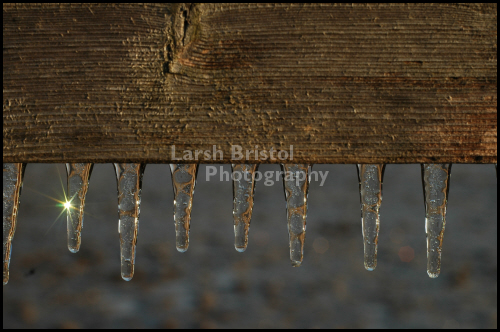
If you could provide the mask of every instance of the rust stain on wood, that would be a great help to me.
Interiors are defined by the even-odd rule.
[[[187,4],[125,5],[107,4],[77,5],[4,5],[3,11],[3,162],[111,162],[160,163],[171,162],[171,145],[178,150],[211,150],[214,145],[223,152],[224,162],[230,162],[231,145],[240,145],[244,149],[288,150],[293,145],[293,163],[497,163],[497,4],[318,4],[314,5],[250,4]]]

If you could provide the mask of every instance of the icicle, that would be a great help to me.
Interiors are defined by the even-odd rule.
[[[190,217],[198,168],[198,164],[170,164],[174,194],[174,217],[176,236],[176,247],[179,252],[184,252],[188,250],[189,243]]]
[[[18,205],[19,207],[19,199],[21,192],[24,171],[26,164],[18,163],[4,163],[3,166],[3,284],[6,285],[9,279],[9,269],[11,253],[12,242],[16,228]]]
[[[121,267],[121,275],[124,280],[128,281],[132,279],[134,271],[137,238],[139,227],[139,220],[142,178],[146,164],[128,163],[115,163],[114,165],[117,178],[119,226],[118,228],[120,239]]]
[[[449,183],[451,168],[451,164],[422,164],[422,176],[424,192],[424,196],[426,215],[425,228],[427,239],[427,269],[428,275],[432,278],[437,278],[440,272],[442,245],[445,227],[446,208],[449,188]]]
[[[255,183],[255,173],[258,167],[258,164],[232,164],[233,180],[233,214],[234,222],[235,244],[235,249],[240,252],[245,251],[248,243],[248,236],[253,206],[253,202]]]
[[[373,271],[377,264],[377,251],[380,220],[379,210],[382,202],[382,188],[383,176],[385,168],[384,164],[357,164],[359,184],[361,207],[362,232],[364,243],[364,266],[369,271]]]
[[[68,249],[73,253],[78,252],[81,244],[81,232],[83,225],[85,198],[88,189],[89,179],[92,171],[93,165],[92,163],[66,163],[67,175],[67,185],[68,195],[67,199],[70,204],[69,208],[67,208],[67,231]]]
[[[289,237],[290,253],[290,258],[294,267],[300,266],[302,262],[306,228],[307,200],[310,169],[310,165],[304,164],[282,164],[283,176],[283,180],[286,202]]]

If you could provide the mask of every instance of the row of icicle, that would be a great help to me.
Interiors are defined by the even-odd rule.
[[[125,163],[115,163],[115,168],[117,179],[120,249],[121,255],[121,275],[124,280],[131,280],[134,273],[135,253],[139,224],[141,185],[145,164]],[[443,239],[451,164],[421,164],[424,191],[425,209],[425,228],[427,239],[427,272],[430,277],[435,278],[440,272],[442,243]],[[361,205],[361,214],[364,249],[364,264],[366,269],[372,271],[377,266],[377,250],[380,220],[379,212],[382,200],[382,184],[385,164],[357,164]],[[281,164],[282,170],[292,175],[283,179],[286,202],[290,251],[290,256],[293,266],[298,266],[302,263],[306,226],[307,202],[311,165],[305,164]],[[170,164],[174,194],[174,217],[176,237],[176,247],[179,252],[186,252],[189,244],[190,216],[198,168],[197,164]],[[242,252],[246,250],[252,212],[257,164],[232,164],[232,171],[241,175],[233,179],[233,213],[236,251]],[[68,249],[75,254],[80,249],[84,204],[93,164],[89,163],[66,163],[68,178],[68,197],[72,206],[67,205],[67,225]],[[20,163],[4,163],[3,194],[4,207],[3,216],[3,255],[4,259],[3,276],[4,285],[8,282],[12,240],[15,232],[17,212],[25,165]]]

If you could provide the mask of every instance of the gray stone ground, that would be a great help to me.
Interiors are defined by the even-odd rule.
[[[264,327],[339,328],[497,328],[497,182],[493,165],[453,165],[447,223],[444,240],[442,272],[438,279],[430,279],[426,272],[423,195],[419,165],[388,165],[385,174],[378,266],[373,273],[363,268],[359,197],[356,171],[354,165],[316,165],[314,170],[330,171],[323,188],[316,182],[311,183],[304,262],[300,268],[292,268],[289,259],[284,195],[281,182],[269,187],[258,182],[248,250],[239,254],[233,247],[231,182],[205,181],[205,165],[200,168],[193,207],[190,248],[185,254],[175,250],[173,216],[173,195],[168,165],[148,165],[145,171],[135,278],[128,283],[120,278],[117,224],[116,180],[111,164],[98,164],[94,168],[88,193],[81,251],[72,255],[66,248],[65,219],[55,220],[61,210],[46,195],[61,199],[62,193],[58,170],[65,184],[64,165],[29,164],[26,171],[11,264],[11,281],[3,289],[3,328],[111,328],[204,327],[243,328]],[[413,251],[415,256],[409,263],[401,261],[399,254]],[[261,171],[278,170],[278,165],[264,165]]]

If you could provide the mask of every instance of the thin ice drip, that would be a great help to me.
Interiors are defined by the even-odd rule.
[[[83,225],[85,199],[88,189],[89,179],[92,171],[93,165],[92,163],[66,163],[67,177],[67,191],[68,189],[67,199],[70,205],[67,209],[67,232],[68,248],[71,252],[75,253],[79,251],[81,242],[81,232]]]
[[[26,164],[18,163],[4,163],[3,166],[3,284],[6,285],[9,279],[9,270],[12,242],[16,228],[17,218],[17,213],[19,205],[19,199],[21,192],[24,171]]]
[[[307,202],[309,179],[310,165],[304,164],[281,164],[283,172],[283,181],[286,201],[290,251],[290,258],[294,267],[300,266],[302,262],[306,228]]]
[[[428,275],[432,278],[437,278],[440,272],[442,245],[446,220],[446,209],[449,187],[449,183],[451,168],[451,164],[422,164],[422,174],[426,215],[425,226],[427,241],[427,269]]]
[[[245,251],[248,243],[248,237],[254,200],[255,178],[255,173],[258,167],[256,164],[232,164],[233,180],[233,214],[234,222],[235,244],[235,249],[240,252]]]
[[[174,217],[176,236],[176,247],[179,252],[184,252],[188,249],[189,243],[190,217],[192,206],[198,166],[197,164],[170,164],[174,194]]]
[[[358,173],[361,207],[362,230],[364,245],[364,265],[367,270],[373,271],[377,264],[377,259],[378,239],[380,223],[380,216],[379,212],[382,201],[382,186],[385,164],[357,164]]]
[[[139,228],[139,220],[142,178],[146,164],[128,163],[115,163],[114,165],[117,178],[119,226],[118,228],[120,239],[121,267],[121,275],[123,279],[127,281],[131,280],[134,274],[134,269],[136,250],[137,237]]]

